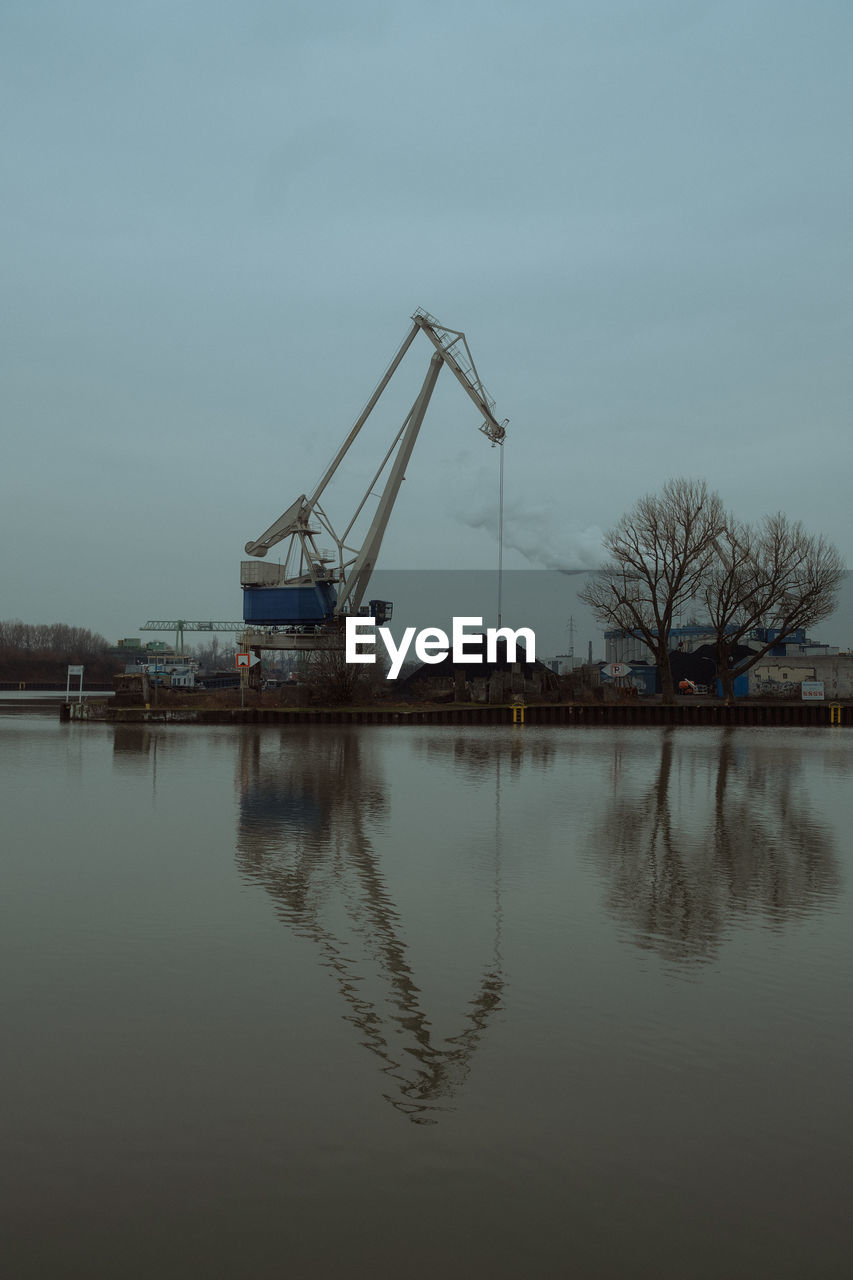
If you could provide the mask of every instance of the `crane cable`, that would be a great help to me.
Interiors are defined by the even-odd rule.
[[[502,624],[502,566],[503,544],[503,518],[504,496],[504,441],[498,445],[500,455],[499,476],[499,487],[498,572],[497,619],[498,629]]]

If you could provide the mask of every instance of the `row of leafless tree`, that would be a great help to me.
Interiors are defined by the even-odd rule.
[[[734,678],[750,669],[780,640],[831,615],[845,570],[839,551],[821,535],[813,535],[783,513],[769,514],[753,525],[736,519],[703,480],[674,479],[667,482],[659,494],[644,496],[604,537],[608,561],[580,594],[602,624],[636,635],[648,646],[658,667],[663,700],[673,701],[674,687],[669,659],[670,633],[679,615],[699,611],[710,625],[716,644],[718,673],[725,699],[732,698]],[[774,637],[753,644],[750,657],[733,657],[758,628],[770,628]]]
[[[50,654],[66,659],[102,656],[110,648],[109,643],[104,637],[89,630],[60,623],[42,624],[30,624],[17,620],[0,621],[0,650],[10,650],[31,654]]]

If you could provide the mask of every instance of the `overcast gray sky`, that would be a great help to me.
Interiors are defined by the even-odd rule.
[[[0,617],[87,625],[111,638],[135,634],[147,617],[240,618],[239,564],[244,546],[314,482],[360,410],[420,305],[467,336],[482,376],[510,428],[506,452],[507,566],[580,567],[596,563],[601,529],[673,473],[704,477],[744,519],[780,508],[833,538],[850,557],[851,251],[851,4],[845,0],[527,0],[523,3],[159,0],[2,1],[0,15],[3,435],[0,488]],[[387,568],[491,567],[496,559],[497,461],[461,388],[444,373],[403,486],[381,561]],[[401,375],[400,406],[423,377],[430,352],[420,336]],[[370,441],[335,497],[343,512],[374,458]]]

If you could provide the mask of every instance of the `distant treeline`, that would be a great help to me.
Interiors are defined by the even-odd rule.
[[[65,678],[67,665],[84,665],[86,680],[103,678],[109,681],[122,664],[109,656],[110,643],[101,635],[80,627],[72,627],[62,623],[31,624],[16,620],[0,621],[0,681],[53,681]]]

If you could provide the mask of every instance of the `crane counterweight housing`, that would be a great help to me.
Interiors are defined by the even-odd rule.
[[[263,588],[244,588],[244,622],[258,626],[328,626],[333,624],[337,593],[331,584],[317,583],[310,586],[291,585]]]
[[[344,614],[370,614],[378,619],[390,616],[390,602],[373,601],[361,606],[397,496],[439,374],[446,364],[484,417],[480,429],[494,446],[503,446],[508,422],[496,419],[494,403],[482,384],[464,334],[442,326],[424,309],[412,315],[412,325],[364,409],[310,497],[302,493],[258,539],[246,543],[245,554],[257,558],[242,562],[243,616],[246,624],[286,631],[331,631],[342,628]],[[337,533],[319,501],[418,333],[424,332],[434,349],[422,387],[344,531]],[[370,526],[360,546],[350,544],[353,529],[371,495],[379,498]],[[279,564],[259,563],[272,547],[287,540],[287,546]],[[332,540],[334,552],[322,551],[316,539]]]

